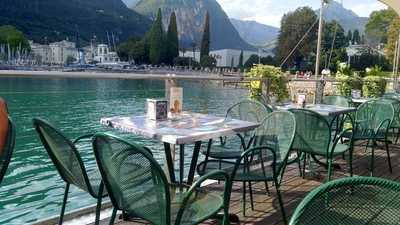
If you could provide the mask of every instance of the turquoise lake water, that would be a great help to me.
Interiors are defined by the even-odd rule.
[[[159,98],[164,96],[164,81],[81,79],[42,79],[20,78],[0,78],[0,96],[7,100],[11,116],[17,127],[16,145],[11,163],[5,178],[0,186],[0,224],[22,224],[58,215],[60,210],[65,186],[41,144],[32,126],[32,118],[39,117],[47,120],[63,131],[71,139],[80,135],[102,131],[109,131],[124,137],[133,142],[139,142],[151,148],[157,160],[163,164],[163,147],[160,143],[137,136],[122,133],[102,127],[99,122],[101,117],[106,117],[120,115],[133,115],[144,114],[145,98]],[[192,82],[187,81],[179,83],[184,89],[184,109],[192,111],[223,116],[229,106],[239,101],[247,96],[247,90],[225,88],[215,83],[207,82]],[[71,188],[67,211],[97,203],[90,195],[76,188]],[[80,144],[80,151],[87,167],[94,167],[95,163],[90,143]],[[186,158],[191,156],[188,150]]]

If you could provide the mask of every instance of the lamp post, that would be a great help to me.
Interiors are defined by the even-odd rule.
[[[316,79],[318,78],[319,70],[320,70],[320,66],[321,50],[322,39],[323,21],[323,8],[325,4],[326,2],[327,4],[327,0],[321,0],[321,4],[319,18],[318,38],[317,49],[316,60],[315,71],[315,75]]]

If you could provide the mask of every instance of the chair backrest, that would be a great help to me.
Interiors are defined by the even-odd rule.
[[[295,136],[296,128],[296,119],[292,112],[278,111],[270,114],[264,119],[260,126],[256,129],[254,145],[257,146],[267,146],[275,150],[278,162],[284,162],[288,156],[290,150]]]
[[[268,114],[272,112],[272,109],[259,102],[251,100],[244,100],[232,106],[227,110],[226,117],[228,119],[236,119],[248,121],[253,122],[261,122]]]
[[[293,146],[293,149],[295,149],[311,153],[314,152],[328,151],[331,140],[331,130],[329,124],[325,118],[321,115],[313,111],[305,109],[291,109],[290,111],[295,114],[296,120],[296,134]]]
[[[117,137],[107,134],[95,134],[93,141],[93,145],[94,151],[101,175],[114,207],[117,209],[122,210],[147,220],[157,225],[164,225],[169,224],[170,218],[170,194],[167,179],[161,168],[148,151],[144,147],[134,144],[129,143]]]
[[[356,224],[360,225],[375,224],[399,224],[400,218],[398,211],[400,207],[400,183],[384,179],[369,177],[356,177],[352,178],[346,178],[340,179],[326,183],[317,188],[307,195],[297,207],[290,221],[289,225],[319,225]]]
[[[323,99],[323,104],[339,106],[346,107],[350,107],[350,102],[348,98],[343,96],[324,96]]]
[[[8,112],[6,104],[4,100],[0,98],[0,183],[1,183],[7,170],[9,164],[11,159],[15,143],[15,127],[8,115]]]
[[[394,115],[392,123],[392,127],[396,127],[396,128],[400,127],[400,100],[399,98],[387,97],[383,97],[382,99],[391,103],[394,109]]]
[[[40,139],[48,154],[63,180],[69,184],[73,184],[82,189],[91,193],[98,194],[93,192],[90,185],[83,162],[78,151],[73,143],[60,131],[45,121],[40,119],[33,119],[33,123],[36,130],[39,135]]]
[[[356,122],[358,126],[357,129],[368,130],[374,130],[379,128],[382,123],[386,123],[383,129],[387,129],[393,120],[395,111],[393,105],[388,101],[377,100],[373,100],[364,103],[360,105],[357,109],[356,116]]]

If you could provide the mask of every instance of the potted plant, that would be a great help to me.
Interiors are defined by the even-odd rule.
[[[340,95],[349,97],[350,95],[351,97],[352,90],[361,90],[362,86],[362,80],[351,68],[347,63],[338,63],[338,70],[336,74],[336,79],[338,82],[337,88]]]
[[[378,97],[382,96],[385,92],[387,83],[386,79],[383,77],[382,68],[378,66],[374,66],[373,68],[366,68],[366,72],[367,76],[363,79],[363,88],[362,86],[364,98],[365,97]]]
[[[247,74],[248,77],[253,78],[260,78],[268,80],[267,87],[269,91],[268,96],[263,95],[263,83],[260,81],[250,81],[250,97],[264,102],[266,103],[281,102],[285,100],[289,97],[287,86],[288,81],[287,77],[280,68],[268,65],[257,64],[253,66]]]

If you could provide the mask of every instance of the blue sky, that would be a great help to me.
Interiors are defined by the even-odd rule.
[[[310,6],[315,9],[319,8],[320,0],[217,0],[221,5],[229,17],[247,20],[254,20],[261,23],[274,26],[279,27],[281,18],[286,12],[292,11],[301,6]],[[361,16],[368,17],[372,11],[386,8],[386,6],[377,0],[343,0],[344,7],[353,10],[357,14]]]

